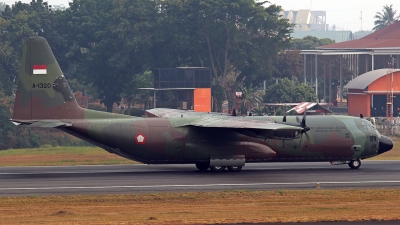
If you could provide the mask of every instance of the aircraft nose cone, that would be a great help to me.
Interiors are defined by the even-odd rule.
[[[382,135],[379,141],[379,145],[378,154],[381,154],[390,150],[393,148],[393,142],[389,137]]]

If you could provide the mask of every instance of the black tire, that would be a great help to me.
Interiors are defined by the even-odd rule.
[[[242,167],[243,166],[229,166],[227,167],[230,172],[237,172],[241,171]]]
[[[200,163],[196,163],[196,166],[198,170],[203,171],[207,171],[209,167],[209,163],[204,163],[198,162]]]
[[[226,167],[224,166],[210,166],[210,170],[214,172],[219,172],[224,171]]]
[[[356,169],[360,168],[361,164],[361,162],[358,158],[357,160],[351,160],[348,165],[350,165],[348,166],[352,169]]]

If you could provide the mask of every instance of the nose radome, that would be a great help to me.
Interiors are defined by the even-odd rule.
[[[393,142],[389,137],[382,135],[379,141],[379,144],[378,155],[388,151],[392,149],[393,147]]]

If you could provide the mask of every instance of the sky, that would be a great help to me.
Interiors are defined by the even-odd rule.
[[[315,0],[270,0],[271,3],[282,6],[283,10],[295,10],[306,9],[326,11],[326,22],[331,26],[336,24],[336,30],[343,30],[360,31],[362,25],[362,30],[372,30],[375,21],[374,17],[378,11],[380,13],[385,5],[393,5],[393,9],[397,11],[398,16],[400,12],[400,1],[386,0]],[[362,24],[361,21],[361,11],[362,13]]]
[[[373,18],[377,12],[381,12],[384,5],[393,5],[393,9],[397,11],[398,16],[400,12],[400,1],[386,0],[312,0],[268,0],[273,4],[282,6],[283,10],[295,10],[306,9],[326,11],[326,21],[330,26],[335,25],[337,30],[350,30],[354,32],[361,30],[372,30],[375,19]],[[63,5],[67,8],[69,0],[48,0],[49,5]],[[0,0],[0,2],[5,2],[8,4],[13,4],[17,0]],[[22,2],[27,3],[32,0],[21,0]],[[361,11],[362,13],[362,22],[361,19]]]

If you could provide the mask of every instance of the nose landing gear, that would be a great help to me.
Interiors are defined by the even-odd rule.
[[[361,162],[358,158],[357,160],[351,160],[348,164],[351,169],[356,169],[360,168],[361,164]]]

